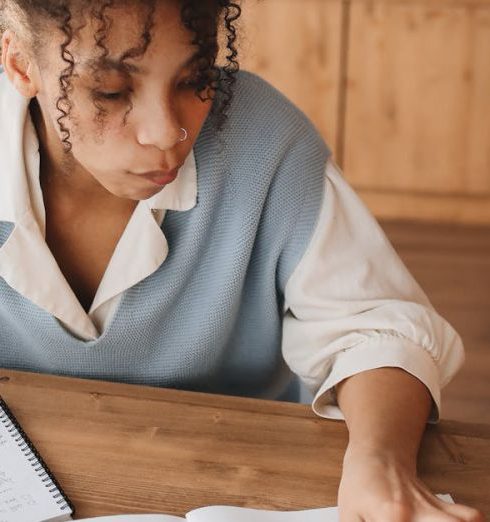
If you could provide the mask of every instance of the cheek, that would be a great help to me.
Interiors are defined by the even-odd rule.
[[[93,124],[85,123],[84,139],[79,141],[72,140],[73,145],[72,152],[73,156],[80,165],[103,184],[114,182],[117,177],[123,172],[131,168],[131,164],[128,144],[125,137],[120,130],[115,128],[112,131],[109,127],[104,135],[96,139],[92,138],[96,128]]]
[[[131,139],[130,134],[130,129],[122,124],[122,117],[108,115],[102,120],[97,118],[97,111],[92,103],[78,104],[78,110],[73,110],[73,115],[70,120],[73,136],[71,140],[73,147],[73,153],[75,157],[80,156],[84,156],[88,162],[95,156],[99,165],[123,164],[125,153],[129,148]],[[81,159],[77,158],[82,163]]]
[[[192,109],[187,111],[187,116],[186,120],[189,122],[195,136],[198,134],[210,112],[212,105],[212,101],[208,100],[205,102],[201,102],[200,100],[196,100],[193,104]]]
[[[123,115],[119,114],[114,114],[110,112],[104,113],[99,110],[92,100],[85,97],[78,97],[74,102],[71,111],[70,124],[76,132],[78,141],[96,145],[103,145],[107,142],[107,138],[111,137],[112,141],[122,139],[127,133],[123,124]]]

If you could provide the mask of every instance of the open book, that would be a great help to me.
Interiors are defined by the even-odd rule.
[[[210,506],[196,509],[188,512],[184,518],[168,515],[149,514],[147,515],[122,515],[98,517],[80,520],[79,522],[180,522],[184,520],[190,522],[338,522],[338,507],[333,507],[296,511],[274,511],[253,509],[227,506]],[[449,494],[438,494],[439,498],[449,503],[455,503]]]

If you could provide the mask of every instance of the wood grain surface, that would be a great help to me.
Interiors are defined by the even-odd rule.
[[[344,422],[318,418],[304,405],[230,397],[97,381],[0,370],[0,392],[76,507],[76,518],[109,514],[161,512],[183,516],[190,509],[205,505],[220,504],[287,510],[335,505],[343,454],[349,437]],[[419,474],[434,492],[451,494],[455,500],[480,508],[488,517],[490,513],[490,426],[441,421],[438,426],[428,426],[420,453]]]

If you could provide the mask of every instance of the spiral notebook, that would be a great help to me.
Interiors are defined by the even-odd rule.
[[[74,509],[70,502],[27,436],[22,429],[4,401],[0,397],[0,522],[63,522],[71,519]]]

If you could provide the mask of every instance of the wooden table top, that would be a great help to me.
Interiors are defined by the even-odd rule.
[[[208,505],[221,504],[283,510],[305,509],[335,505],[343,455],[348,441],[345,422],[318,418],[306,405],[230,397],[89,380],[43,375],[0,369],[0,393],[76,507],[76,518],[120,513],[166,513],[182,516],[191,509]],[[490,519],[490,426],[441,421],[437,426],[427,426],[419,456],[419,475],[435,493],[450,493],[455,500],[478,508]]]

